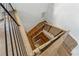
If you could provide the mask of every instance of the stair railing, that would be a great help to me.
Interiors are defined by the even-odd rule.
[[[15,11],[11,4],[9,3],[2,3],[4,4],[0,3],[0,7],[5,11],[1,12],[3,13],[4,21],[4,25],[5,33],[4,31],[5,35],[5,52],[6,56],[12,55],[13,56],[17,55],[18,56],[22,56],[27,55],[25,47],[23,41],[19,28],[19,24],[16,22],[16,18],[14,17],[13,12]],[[9,43],[9,41],[10,41],[10,42]]]

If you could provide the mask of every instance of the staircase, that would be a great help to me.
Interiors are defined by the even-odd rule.
[[[17,12],[12,6],[10,3],[0,3],[0,12],[2,19],[0,21],[0,56],[35,56],[33,55],[38,56],[38,55],[41,56],[39,55],[44,56],[68,56],[72,55],[71,51],[73,51],[71,50],[77,46],[77,43],[68,32],[69,31],[66,31],[64,30],[49,24],[47,21],[44,21],[39,23],[32,29],[28,32],[25,32],[25,30],[23,26],[20,21],[19,17],[17,16]]]
[[[32,50],[34,51],[35,55],[48,56],[70,56],[73,54],[71,53],[73,49],[74,48],[77,46],[77,43],[74,39],[69,33],[68,31],[61,29],[55,26],[49,24],[49,22],[45,21],[39,23],[27,33],[28,35],[29,41],[31,45]],[[43,34],[44,35],[41,34],[42,32]],[[35,43],[36,42],[38,43]]]

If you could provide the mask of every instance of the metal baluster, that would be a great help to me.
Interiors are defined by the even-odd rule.
[[[12,54],[14,57],[14,51],[13,46],[12,37],[11,30],[11,26],[10,17],[8,15],[8,23],[9,29],[10,39],[11,43],[10,41],[11,44]]]
[[[14,41],[16,49],[17,57],[18,55],[18,51],[17,44],[16,39],[17,41],[16,37],[15,32],[14,34],[15,30],[13,27],[15,26],[11,23],[15,22],[11,20],[13,19],[10,19],[12,29],[12,33],[14,38]]]
[[[6,56],[8,56],[8,49],[7,40],[7,36],[6,25],[6,15],[4,13],[4,28],[5,32],[4,30],[5,34],[5,46]]]
[[[15,26],[16,34],[18,38],[17,40],[18,40],[20,47],[19,45],[20,50],[21,51],[19,51],[21,55],[23,55],[22,48],[21,41],[20,43],[20,38],[17,27],[18,27],[15,22],[13,23]]]
[[[18,26],[16,24],[17,28],[17,31],[19,38],[22,50],[23,54],[23,55],[27,55],[24,44],[22,38],[20,31]]]
[[[19,45],[18,35],[16,31],[16,26],[15,28],[14,22],[15,21],[11,20],[14,32],[15,32],[16,40],[18,42],[16,42],[18,45],[17,53],[19,48],[19,52],[21,56],[22,55],[21,52],[20,43]]]

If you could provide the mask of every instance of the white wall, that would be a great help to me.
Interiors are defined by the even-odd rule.
[[[15,7],[18,12],[19,17],[20,15],[20,19],[21,19],[24,26],[26,30],[27,31],[28,31],[32,28],[38,23],[43,20],[40,18],[42,17],[42,13],[47,11],[48,5],[48,3],[25,3],[27,4],[22,3],[24,4],[20,3],[18,4],[12,4],[14,8]]]
[[[54,7],[54,3],[50,3],[48,6],[46,14],[46,16],[45,16],[47,21],[49,21],[47,22],[54,24],[52,22],[54,21],[53,16]]]
[[[79,4],[55,4],[54,7],[54,12],[53,10],[54,13],[53,14],[55,22],[56,25],[66,29],[70,30],[70,33],[74,36],[72,37],[76,38],[76,39],[79,44]],[[74,49],[73,54],[74,55],[79,55],[79,51],[77,50],[79,50],[79,46],[78,46]],[[53,22],[53,21],[52,20],[52,22]]]

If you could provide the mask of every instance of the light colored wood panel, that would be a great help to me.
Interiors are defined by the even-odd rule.
[[[53,26],[52,26],[49,31],[50,34],[51,32],[54,36],[54,37],[58,35],[62,30]]]
[[[64,44],[61,44],[61,47],[60,45],[57,52],[59,56],[70,56],[71,54],[71,52],[67,52],[69,51],[65,49],[67,48],[62,45]]]
[[[54,52],[53,51],[57,49],[59,49],[57,48],[61,45],[68,34],[68,32],[67,32],[64,34],[59,38],[58,39],[56,42],[52,43],[52,44],[49,48],[48,46],[48,50],[47,48],[43,53],[40,54],[43,56],[48,56],[46,55],[51,56],[55,55],[54,54]]]
[[[74,38],[72,38],[69,34],[65,39],[64,43],[65,45],[66,46],[67,46],[69,51],[73,51],[71,50],[76,47],[78,45]]]

